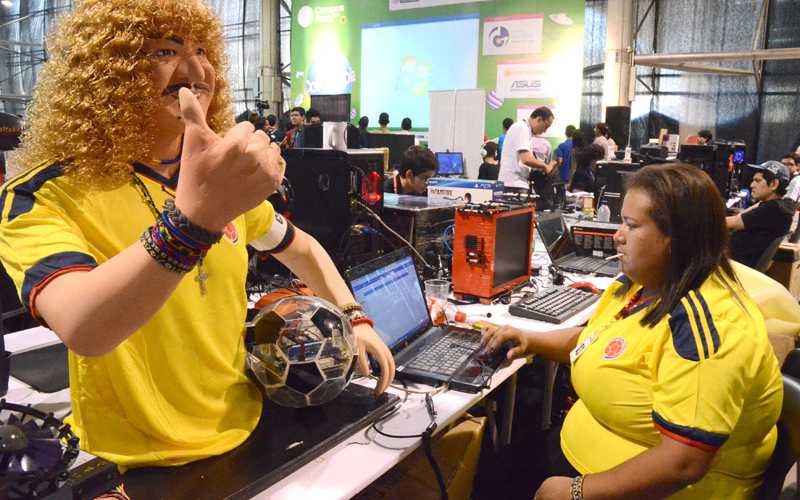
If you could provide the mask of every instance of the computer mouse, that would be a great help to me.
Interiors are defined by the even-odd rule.
[[[602,292],[592,284],[588,282],[577,282],[569,285],[570,287],[595,294],[599,294]]]
[[[493,350],[486,347],[482,348],[482,349],[478,356],[482,363],[496,370],[507,358],[507,355],[510,349],[514,346],[514,342],[509,340],[505,342],[498,348]]]

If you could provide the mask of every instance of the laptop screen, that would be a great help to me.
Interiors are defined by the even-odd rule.
[[[575,250],[573,246],[560,212],[546,212],[537,213],[536,225],[538,233],[552,261],[553,261]]]
[[[438,171],[438,175],[464,175],[464,164],[462,152],[436,152],[436,158],[439,166]]]
[[[430,327],[430,319],[425,298],[422,292],[412,257],[404,252],[395,252],[379,259],[377,267],[368,263],[351,270],[347,273],[356,301],[362,305],[366,314],[372,319],[376,331],[391,350],[401,343]]]

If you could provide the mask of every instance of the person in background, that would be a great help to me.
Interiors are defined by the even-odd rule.
[[[322,118],[318,110],[314,108],[309,108],[305,115],[306,125],[320,125],[322,122]]]
[[[793,201],[783,197],[790,180],[789,170],[784,164],[771,160],[758,165],[750,165],[757,170],[750,185],[752,197],[757,203],[738,214],[726,217],[727,228],[734,231],[731,237],[731,258],[750,267],[754,267],[765,250],[776,238],[789,232],[795,207]]]
[[[384,192],[420,196],[425,196],[427,192],[427,180],[435,175],[438,168],[438,163],[435,156],[429,149],[415,145],[409,147],[403,154],[398,171],[394,171],[391,175],[386,178],[384,185]]]
[[[244,336],[247,306],[248,245],[272,254],[321,296],[342,308],[356,307],[351,293],[321,244],[276,213],[266,200],[280,185],[286,168],[278,147],[248,121],[233,126],[230,89],[224,70],[225,50],[222,23],[203,0],[82,0],[60,19],[48,42],[48,59],[38,77],[18,158],[26,172],[6,182],[0,200],[0,258],[31,315],[49,327],[68,349],[71,408],[70,423],[84,450],[126,468],[148,466],[175,466],[226,453],[245,441],[262,418],[263,395],[247,375]],[[364,318],[353,320],[364,370],[367,350],[380,362],[382,378],[377,391],[386,389],[394,371],[392,355]]]
[[[514,123],[513,118],[506,117],[502,122],[502,130],[501,134],[497,137],[498,152],[497,154],[498,158],[502,158],[502,151],[504,142],[509,129]]]
[[[601,146],[594,144],[587,144],[583,135],[578,129],[572,134],[572,167],[569,180],[567,184],[567,189],[571,191],[576,191],[595,192],[595,182],[594,163],[604,158],[605,153]]]
[[[505,190],[521,192],[529,192],[532,181],[537,192],[541,197],[539,206],[543,209],[549,208],[548,203],[552,203],[553,193],[548,191],[548,180],[551,172],[559,166],[559,160],[550,160],[550,146],[548,141],[540,136],[551,126],[554,119],[552,111],[544,105],[535,109],[528,119],[512,124],[506,135],[505,144],[501,158],[498,180],[503,181]]]
[[[306,113],[304,108],[298,106],[291,109],[289,115],[291,128],[287,132],[285,137],[281,144],[281,146],[288,149],[293,148],[302,148],[304,144],[303,136],[304,118]]]
[[[604,160],[613,160],[615,157],[615,153],[617,149],[617,145],[614,140],[610,136],[610,132],[608,127],[605,123],[601,122],[594,127],[595,138],[593,143],[601,146],[604,150]]]
[[[372,133],[390,133],[392,132],[388,129],[388,125],[390,122],[388,113],[382,112],[379,116],[379,128]]]
[[[478,179],[483,180],[497,180],[499,172],[499,164],[496,158],[497,152],[497,145],[493,142],[489,141],[484,144],[480,153],[483,158],[483,161],[479,168],[479,172]]]
[[[359,118],[358,127],[359,139],[361,148],[369,148],[369,130],[368,132],[369,119],[366,115]]]
[[[276,115],[270,113],[266,118],[263,128],[264,131],[273,142],[279,142],[283,139],[278,137],[278,120]]]
[[[697,137],[697,145],[710,145],[713,139],[712,133],[708,129],[703,129],[698,132]]]
[[[782,157],[781,161],[787,168],[790,174],[790,181],[786,191],[785,198],[792,200],[796,205],[800,204],[800,155],[793,153],[788,153]]]
[[[565,135],[567,139],[558,146],[555,153],[556,158],[561,160],[561,165],[559,171],[561,179],[564,183],[568,183],[570,178],[571,170],[571,161],[573,146],[573,142],[572,140],[573,134],[576,130],[576,127],[572,125],[568,125],[565,130]]]
[[[726,254],[725,207],[711,178],[691,165],[648,165],[630,176],[621,212],[623,223],[614,236],[623,274],[605,289],[587,326],[546,332],[526,331],[507,326],[485,328],[483,342],[490,351],[510,341],[509,359],[536,355],[571,365],[571,382],[580,399],[570,408],[560,432],[543,454],[550,459],[550,470],[535,495],[535,500],[578,499],[711,499],[741,500],[754,498],[777,441],[776,423],[781,412],[783,389],[780,367],[769,340],[761,311],[741,285]]]
[[[401,124],[401,131],[397,133],[404,134],[415,134],[412,130],[412,122],[410,118],[406,117],[402,119]]]

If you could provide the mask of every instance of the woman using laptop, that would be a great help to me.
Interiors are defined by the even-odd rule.
[[[560,447],[554,451],[553,470],[537,491],[535,499],[598,498],[711,498],[741,499],[753,497],[772,455],[777,435],[775,425],[781,411],[782,383],[778,362],[767,339],[764,318],[740,284],[724,251],[726,244],[725,209],[710,178],[687,165],[648,166],[631,176],[622,209],[623,224],[615,236],[623,273],[604,293],[588,326],[544,333],[504,327],[487,329],[484,340],[491,349],[512,340],[509,358],[538,354],[571,365],[572,382],[580,400],[570,409],[560,434]]]

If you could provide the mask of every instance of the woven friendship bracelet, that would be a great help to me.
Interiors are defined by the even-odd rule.
[[[152,226],[144,231],[140,238],[143,245],[154,260],[167,269],[174,272],[185,273],[194,268],[205,256],[207,248],[198,248],[188,245],[174,233],[163,219],[159,218]]]
[[[165,202],[164,217],[181,237],[188,240],[196,242],[196,246],[210,246],[220,241],[223,235],[223,232],[218,232],[210,231],[190,221],[180,210],[175,204],[174,199],[168,198]]]

